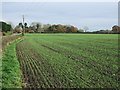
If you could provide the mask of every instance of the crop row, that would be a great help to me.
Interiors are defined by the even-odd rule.
[[[112,55],[111,52],[113,53],[117,53],[117,51],[113,51],[107,48],[111,48],[116,49],[117,47],[115,46],[117,42],[114,42],[113,47],[105,42],[105,44],[101,43],[104,47],[105,48],[99,47],[98,46],[99,43],[104,41],[103,37],[103,41],[98,38],[93,38],[93,42],[97,42],[95,44],[91,43],[91,40],[86,40],[86,38],[80,39],[79,40],[79,35],[75,36],[74,38],[71,36],[63,36],[63,37],[55,35],[47,36],[41,35],[33,35],[33,37],[26,37],[26,40],[25,40],[17,45],[17,51],[18,59],[21,65],[21,69],[23,72],[24,77],[23,78],[23,82],[26,83],[26,87],[119,87],[118,82],[118,77],[119,79],[118,72],[118,68],[117,64],[118,56]],[[108,41],[109,44],[112,41]],[[111,39],[110,36],[108,39]],[[105,39],[106,42],[108,40],[106,39]]]
[[[37,54],[35,55],[36,52],[34,52],[34,50],[30,49],[30,46],[29,46],[29,49],[27,49],[27,47],[24,46],[24,45],[22,45],[23,47],[21,47],[21,48],[23,48],[23,49],[21,49],[21,50],[23,53],[28,53],[29,52],[29,56],[28,56],[25,54],[25,56],[23,54],[20,53],[20,46],[19,46],[20,44],[17,46],[18,56],[19,57],[19,60],[23,60],[23,61],[20,61],[21,65],[22,68],[21,69],[22,69],[24,75],[25,75],[24,78],[25,79],[26,77],[25,76],[26,76],[26,74],[30,74],[30,72],[32,72],[32,69],[34,72],[33,73],[37,73],[38,75],[34,75],[32,74],[31,77],[28,77],[29,75],[27,75],[29,81],[24,80],[27,84],[30,84],[31,82],[33,82],[32,84],[34,83],[34,85],[36,84],[36,81],[39,81],[38,84],[40,84],[38,85],[37,88],[38,86],[40,87],[42,85],[43,82],[40,82],[40,81],[45,81],[45,83],[43,85],[44,85],[44,87],[68,87],[68,82],[72,87],[75,87],[75,85],[73,85],[73,83],[70,82],[69,78],[67,76],[65,76],[67,74],[61,73],[61,71],[58,68],[56,72],[56,68],[54,68],[49,64],[48,61],[45,60],[45,59],[38,58],[40,57],[40,55],[37,55]],[[33,80],[31,80],[31,78],[35,78],[33,76],[35,76],[37,78],[37,80],[36,79],[33,81]],[[26,66],[28,69],[31,69],[26,71],[26,69],[24,69],[25,67]],[[40,77],[43,75],[44,77],[41,78],[40,80],[38,79]],[[29,85],[27,87],[34,87],[32,85]],[[67,73],[66,71],[63,70],[63,72]],[[29,52],[29,50],[31,50],[31,51]],[[30,59],[30,58],[33,58],[33,59]],[[30,53],[32,51],[32,53]],[[34,55],[32,55],[34,53]],[[20,54],[21,56],[19,56]],[[22,57],[21,59],[20,57]],[[45,79],[47,79],[46,81]],[[27,51],[27,52],[24,51]],[[24,48],[26,48],[24,49]],[[23,58],[23,57],[25,57]],[[42,63],[40,64],[40,63]],[[37,69],[38,68],[38,70]],[[30,71],[28,72],[28,71]],[[29,82],[29,81],[31,81]],[[47,83],[49,83],[47,84]],[[25,44],[26,45],[26,44]],[[19,48],[18,48],[19,47]],[[24,48],[23,47],[24,47]],[[62,68],[61,68],[62,69]],[[37,71],[36,71],[37,70]],[[36,71],[36,72],[35,71]],[[72,77],[72,76],[71,76]],[[48,78],[48,79],[47,78]],[[34,81],[35,81],[35,82]],[[84,82],[85,83],[85,82]],[[40,86],[39,85],[40,85]],[[79,86],[78,87],[79,87]]]
[[[94,64],[93,65],[91,61],[86,61],[90,59],[85,60],[86,58],[84,59],[83,60],[80,58],[80,56],[78,57],[78,59],[80,58],[80,61],[77,60],[75,60],[76,57],[75,58],[72,58],[72,56],[69,56],[70,57],[70,60],[72,58],[72,61],[74,59],[74,62],[79,63],[76,69],[78,69],[78,68],[81,69],[79,66],[80,64],[83,64],[84,66],[87,66],[85,68],[88,67],[87,71],[85,71],[85,74],[86,72],[89,72],[89,68],[92,68],[92,70],[90,71],[91,73],[88,74],[93,74],[93,70],[98,71],[94,73],[97,75],[97,73],[100,73],[100,75],[96,76],[97,77],[96,80],[99,80],[98,77],[105,77],[100,79],[108,78],[108,79],[106,79],[106,81],[104,81],[104,82],[111,82],[111,83],[115,83],[113,81],[116,81],[111,79],[112,78],[106,77],[106,74],[102,72],[105,72],[105,71],[101,70],[102,68],[97,66],[97,64],[94,65]],[[95,78],[95,75],[93,75],[93,76],[91,75],[92,76],[90,79],[92,79],[93,78],[94,79]],[[64,52],[62,52],[64,54],[64,56],[66,56],[67,52],[64,53]],[[92,80],[91,84],[93,81],[95,81],[95,80]],[[75,71],[78,72],[80,74],[80,72],[77,71]],[[96,65],[97,67],[95,67]],[[101,74],[103,74],[102,76]],[[45,44],[48,45],[48,44]],[[104,66],[103,69],[104,69]],[[110,70],[108,69],[108,70]],[[85,78],[86,79],[86,77]],[[101,80],[103,82],[103,81]],[[100,83],[100,81],[99,82]],[[111,84],[109,83],[109,84]],[[40,46],[39,47],[40,47]],[[41,47],[42,48],[42,47]],[[55,47],[54,48],[55,48]],[[47,48],[48,49],[48,48]],[[55,51],[55,50],[54,50]],[[51,53],[52,53],[52,52]],[[72,54],[71,54],[72,55]],[[68,57],[68,56],[67,57]],[[77,62],[76,61],[77,61]],[[94,63],[94,62],[93,62]],[[71,63],[72,64],[72,63]],[[107,73],[107,72],[106,72]],[[83,74],[83,73],[82,73]],[[105,74],[105,75],[104,74]],[[108,74],[107,74],[108,75]],[[93,76],[94,76],[94,77]],[[111,85],[112,85],[112,84]]]

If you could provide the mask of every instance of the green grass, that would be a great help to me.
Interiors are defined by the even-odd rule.
[[[18,59],[20,63],[24,79],[24,83],[26,83],[26,87],[49,87],[58,87],[58,88],[62,87],[66,87],[91,88],[117,88],[119,87],[118,80],[119,76],[118,67],[119,69],[118,62],[118,35],[116,34],[27,34],[24,40],[18,44],[17,45],[17,53]]]
[[[36,88],[36,87],[43,88],[67,88],[73,87],[82,88],[119,88],[119,81],[118,81],[120,73],[118,69],[120,68],[118,62],[119,55],[118,50],[119,52],[118,43],[118,35],[116,34],[26,34],[27,37],[24,37],[24,40],[20,39],[15,41],[8,46],[5,50],[3,54],[2,61],[2,72],[0,75],[2,74],[2,87],[5,88],[20,88],[23,86],[22,79],[24,83],[24,87],[28,87],[27,88],[31,87]]]
[[[12,43],[8,46],[7,47],[3,53],[2,62],[2,88],[21,88],[22,86],[22,74],[20,69],[20,65],[17,59],[16,52],[16,44],[20,42],[22,39],[18,39],[20,40],[17,40]]]

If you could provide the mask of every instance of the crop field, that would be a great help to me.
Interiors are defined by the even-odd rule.
[[[26,34],[26,36],[23,41],[19,42],[16,47],[17,52],[17,56],[20,64],[23,76],[23,81],[25,85],[24,87],[47,88],[99,88],[119,88],[119,77],[120,71],[118,64],[118,56],[119,58],[118,49],[118,35],[116,34]]]

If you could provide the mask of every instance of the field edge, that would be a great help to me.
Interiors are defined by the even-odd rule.
[[[25,84],[22,83],[22,73],[20,69],[20,65],[18,59],[17,61],[16,48],[17,43],[21,42],[23,39],[24,38],[21,38],[16,40],[13,42],[9,44],[11,45],[8,45],[3,53],[2,62],[2,88],[23,88],[21,87]]]

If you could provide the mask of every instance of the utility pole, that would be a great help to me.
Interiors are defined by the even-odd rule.
[[[23,17],[23,28],[22,35],[24,36],[25,27],[24,26],[24,14]]]

